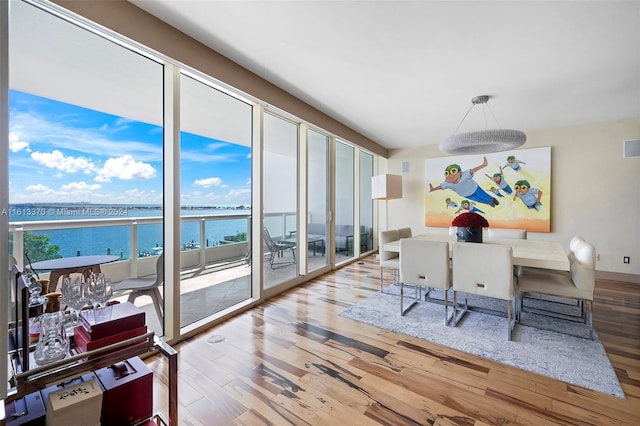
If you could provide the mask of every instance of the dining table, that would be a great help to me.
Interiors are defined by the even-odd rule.
[[[100,273],[101,271],[100,265],[113,262],[119,260],[121,256],[113,255],[90,255],[86,256],[74,256],[51,259],[35,262],[28,266],[35,271],[50,271],[49,278],[49,291],[56,291],[58,287],[58,281],[60,277],[66,277],[73,273],[80,273],[86,276],[91,272]]]
[[[483,238],[482,244],[498,244],[512,247],[513,266],[531,267],[563,271],[570,271],[570,266],[569,259],[561,243],[557,241],[549,240],[513,239],[501,239]],[[409,238],[445,242],[449,242],[450,252],[452,251],[453,243],[457,242],[457,237],[443,234],[430,233],[417,235]],[[383,249],[387,251],[400,252],[400,240],[385,243]],[[480,244],[478,243],[463,243],[466,244]]]

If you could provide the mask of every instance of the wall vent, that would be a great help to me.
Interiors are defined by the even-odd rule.
[[[640,139],[633,140],[624,140],[623,147],[623,158],[640,158]]]

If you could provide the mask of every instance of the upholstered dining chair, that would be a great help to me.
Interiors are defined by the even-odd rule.
[[[394,283],[398,282],[399,264],[399,252],[384,250],[384,245],[387,243],[399,240],[399,234],[397,229],[393,230],[381,231],[379,234],[379,255],[380,277],[380,291],[382,292],[384,288],[383,272],[384,273],[384,268],[393,269]]]
[[[131,278],[112,284],[113,293],[118,292],[130,291],[127,301],[133,304],[138,297],[145,295],[151,297],[159,320],[162,325],[163,318],[163,309],[162,296],[158,288],[164,284],[164,251],[158,257],[156,261],[156,276],[147,278]]]
[[[512,331],[515,324],[515,312],[512,313],[515,297],[514,275],[513,270],[512,247],[504,245],[460,242],[455,242],[453,246],[452,262],[453,284],[453,303],[454,315],[452,320],[454,327],[467,311],[466,303],[463,311],[458,316],[457,309],[457,293],[460,292],[505,300],[508,302],[507,309],[507,339],[511,340]]]
[[[407,228],[399,228],[398,231],[399,237],[400,239],[405,238],[411,238],[412,236],[412,231],[410,227],[405,227]]]
[[[451,285],[450,277],[449,244],[445,242],[432,241],[417,239],[400,239],[400,310],[402,316],[421,299],[421,287],[442,289],[444,293],[445,324],[449,323],[448,306],[448,290]],[[404,285],[411,285],[415,287],[415,298],[408,307],[404,307]]]
[[[489,227],[487,230],[487,235],[489,238],[500,239],[527,239],[527,231],[522,229],[509,229],[493,228]]]
[[[518,321],[523,311],[523,297],[530,293],[578,300],[581,310],[580,320],[588,325],[589,338],[593,340],[592,305],[595,286],[595,275],[596,253],[595,247],[583,239],[577,238],[571,241],[573,247],[569,256],[570,260],[570,270],[569,274],[539,269],[526,268],[518,280]]]

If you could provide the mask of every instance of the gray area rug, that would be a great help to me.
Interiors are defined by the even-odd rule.
[[[585,324],[572,322],[529,313],[523,313],[522,322],[514,327],[511,341],[507,340],[507,317],[473,311],[466,314],[456,327],[444,326],[444,307],[442,303],[421,301],[404,316],[400,316],[400,303],[398,287],[393,285],[386,288],[384,293],[379,292],[342,312],[340,316],[425,340],[511,366],[621,398],[625,396],[605,351],[595,331],[593,341],[586,338],[568,335],[548,330],[553,329],[580,335],[588,336],[588,330]],[[470,305],[506,312],[508,302],[499,300],[469,295],[468,301]],[[554,311],[568,312],[579,309],[575,306],[535,300],[526,300],[525,305],[535,305],[540,308],[550,305]],[[432,292],[432,297],[442,299],[444,293]],[[458,303],[465,301],[458,292]],[[453,298],[449,295],[450,304]],[[413,288],[409,294],[413,295]]]

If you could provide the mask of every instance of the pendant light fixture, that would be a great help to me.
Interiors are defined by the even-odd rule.
[[[526,140],[526,136],[524,132],[518,130],[508,129],[489,129],[457,134],[458,130],[468,115],[475,106],[481,104],[487,108],[496,122],[497,120],[490,109],[487,104],[491,96],[484,95],[473,98],[471,107],[467,111],[457,128],[451,136],[440,142],[440,150],[446,153],[453,154],[480,154],[504,151],[514,149],[524,144]],[[485,123],[486,121],[486,112],[485,114]]]

